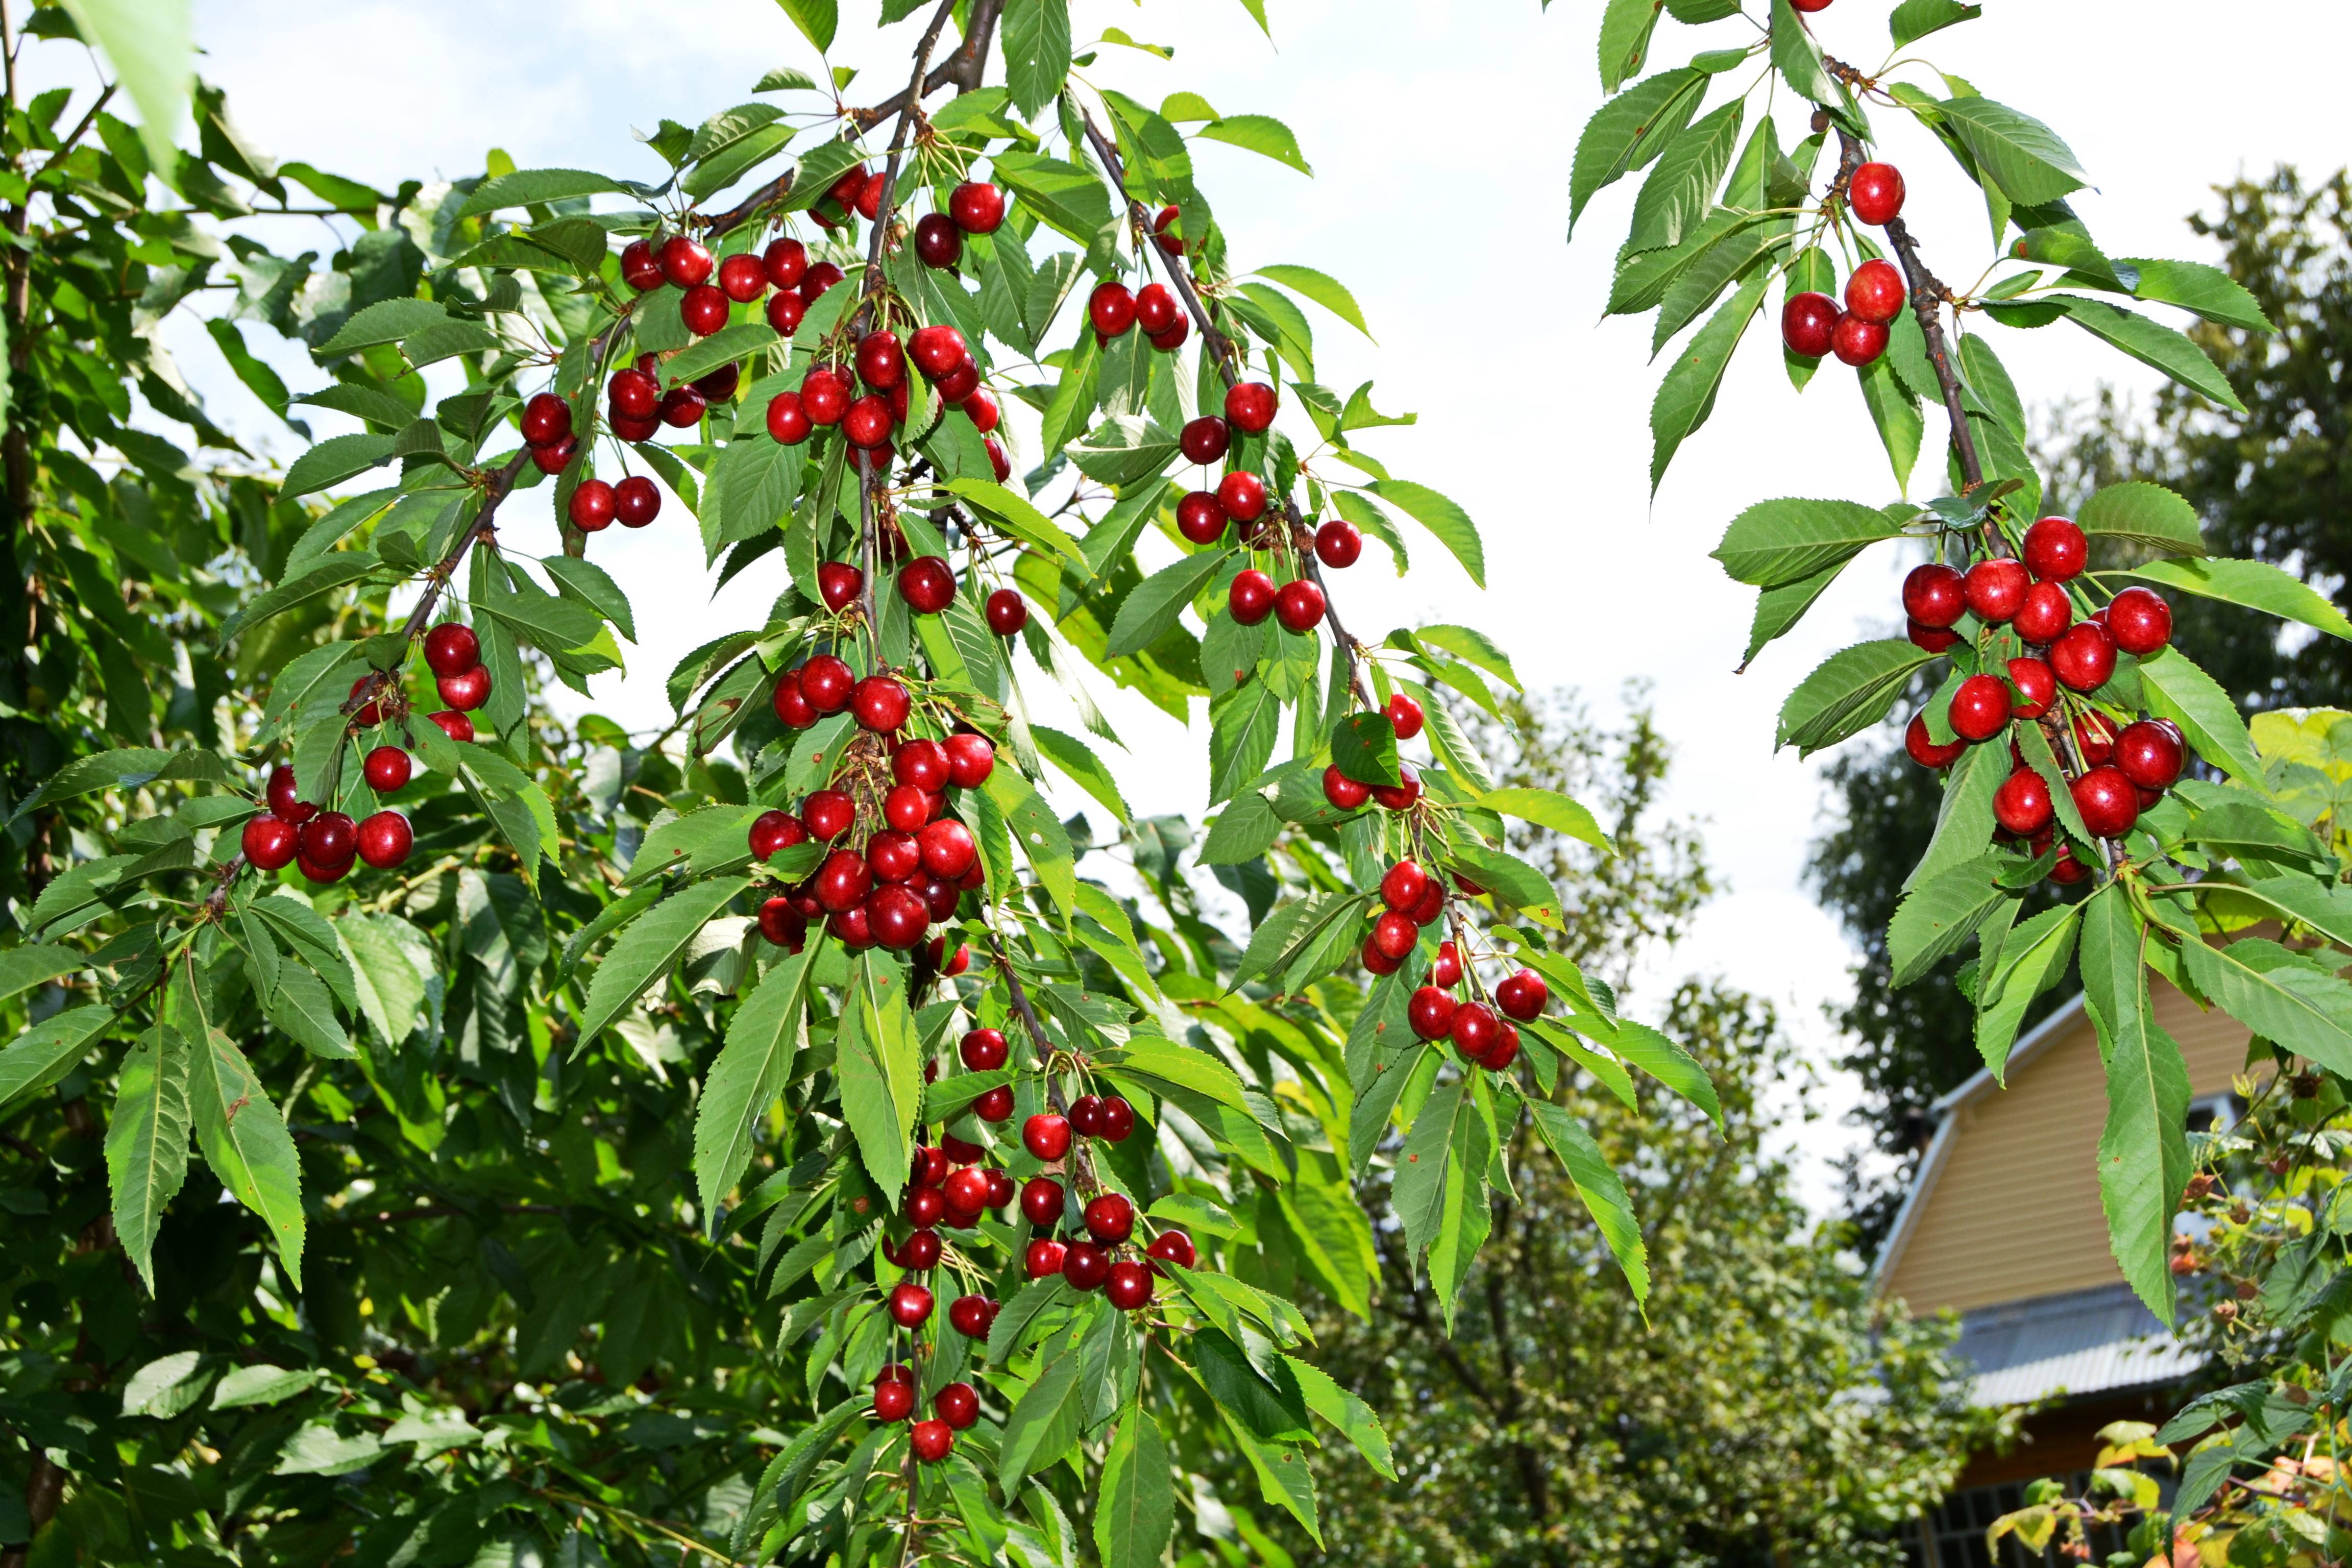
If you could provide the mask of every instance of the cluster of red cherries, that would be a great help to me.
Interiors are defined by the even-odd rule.
[[[2073,714],[2052,737],[2073,802],[2093,837],[2121,837],[2180,775],[2188,757],[2183,736],[2168,720],[2143,718],[2118,728],[2103,711],[2067,702],[2061,691],[2092,693],[2113,677],[2119,652],[2146,658],[2168,645],[2173,616],[2164,597],[2147,586],[2126,586],[2104,608],[2080,621],[2065,584],[2081,574],[2087,563],[2087,539],[2071,519],[2041,518],[2024,533],[2022,560],[2001,555],[1977,560],[1965,574],[1937,563],[1916,568],[1905,581],[1903,598],[1913,643],[1938,652],[1962,640],[1955,627],[1967,614],[1987,626],[2009,625],[2030,650],[2007,661],[2005,676],[1981,672],[1959,682],[1948,710],[1955,742],[1938,745],[1920,713],[1906,728],[1906,751],[1922,767],[1948,767],[1974,744],[2005,733],[2012,721],[2044,722],[2063,707]],[[1994,813],[2001,837],[2046,854],[2054,839],[2055,805],[2046,779],[2028,765],[2012,742],[2013,772],[1995,794]],[[2061,885],[2079,882],[2092,871],[2062,844],[2049,878]]]
[[[1408,811],[1419,801],[1422,793],[1417,773],[1410,763],[1399,763],[1399,784],[1358,780],[1349,776],[1336,762],[1326,768],[1320,780],[1327,803],[1340,810],[1356,811],[1370,802],[1393,812]],[[1404,693],[1392,694],[1381,710],[1399,742],[1418,738],[1425,724],[1425,712],[1418,701]]]
[[[1784,344],[1790,353],[1814,361],[1832,353],[1843,363],[1858,368],[1873,363],[1886,349],[1892,326],[1906,300],[1905,280],[1893,263],[1874,257],[1856,267],[1847,280],[1843,309],[1833,297],[1818,291],[1794,293],[1785,302],[1780,323]],[[1879,227],[1899,216],[1905,195],[1904,178],[1893,165],[1874,161],[1856,167],[1847,187],[1847,203],[1857,220]]]
[[[1518,1055],[1521,1041],[1515,1023],[1538,1017],[1549,999],[1549,989],[1540,976],[1523,967],[1505,978],[1493,992],[1493,1006],[1456,995],[1465,972],[1455,942],[1444,941],[1423,984],[1414,991],[1408,1004],[1408,1020],[1417,1037],[1428,1042],[1450,1038],[1465,1060],[1496,1072],[1507,1068]],[[1381,975],[1394,973],[1417,944],[1421,930],[1443,917],[1446,900],[1443,879],[1410,858],[1392,863],[1379,885],[1382,908],[1361,950],[1369,972]]]
[[[394,868],[406,861],[415,842],[411,825],[404,814],[387,807],[356,823],[349,815],[302,799],[290,765],[274,767],[264,791],[268,810],[245,823],[240,845],[247,860],[261,871],[275,872],[292,863],[313,884],[340,881],[359,860],[377,869]],[[477,732],[468,713],[487,701],[492,689],[489,670],[481,662],[478,635],[460,622],[436,625],[425,637],[425,658],[446,708],[426,717],[454,741],[472,742]],[[413,774],[413,762],[405,749],[387,743],[373,747],[362,760],[362,774],[370,789],[380,797],[406,787]],[[372,729],[385,721],[384,698],[368,689],[387,684],[382,674],[372,672],[357,678],[350,689],[351,729]],[[392,686],[396,718],[405,715],[404,700]]]
[[[892,432],[906,424],[912,395],[907,372],[909,358],[937,389],[944,404],[962,413],[981,434],[997,481],[1010,478],[1011,462],[994,432],[1001,422],[1001,405],[980,383],[981,371],[963,335],[953,325],[935,324],[917,328],[903,343],[896,332],[883,328],[860,336],[847,362],[813,364],[798,389],[779,393],[770,400],[765,416],[769,435],[782,445],[801,445],[819,427],[836,427],[876,471],[887,469],[893,458]]]

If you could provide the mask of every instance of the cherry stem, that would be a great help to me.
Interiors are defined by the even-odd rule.
[[[1106,138],[1087,109],[1076,105],[1087,136],[1112,180],[1128,201],[1129,219],[1141,250],[1154,256],[1185,303],[1228,389],[1238,383],[1240,356],[1232,341],[1213,323],[1188,268],[1157,244],[1144,205],[1128,192],[1123,165],[1115,146]],[[1349,633],[1338,614],[1335,598],[1325,581],[1311,544],[1305,520],[1291,497],[1286,493],[1280,502],[1304,571],[1324,597],[1325,620],[1347,661],[1349,685],[1360,707],[1377,708],[1360,673],[1362,645]]]

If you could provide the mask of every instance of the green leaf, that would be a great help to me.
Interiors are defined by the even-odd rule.
[[[1856,380],[1886,453],[1899,490],[1907,493],[1907,484],[1918,458],[1925,432],[1925,421],[1918,400],[1900,383],[1890,356],[1884,355],[1861,370]]]
[[[1317,269],[1296,264],[1268,264],[1255,268],[1257,275],[1273,280],[1323,306],[1370,339],[1373,337],[1351,292],[1335,279]]]
[[[1174,1509],[1167,1444],[1155,1417],[1138,1404],[1129,1404],[1120,1415],[1118,1427],[1106,1453],[1093,1535],[1104,1568],[1154,1568],[1161,1560],[1173,1532]]]
[[[231,1367],[214,1387],[208,1407],[214,1410],[258,1407],[278,1404],[315,1385],[323,1374],[319,1368],[290,1370],[265,1363]]]
[[[2338,1074],[2352,1070],[2352,985],[2309,958],[2264,939],[2244,938],[2216,947],[2198,940],[2182,940],[2179,950],[2189,978],[2207,997],[2252,1031]]]
[[[0,1112],[4,1112],[64,1078],[85,1056],[91,1043],[115,1022],[113,1010],[101,1005],[85,1005],[63,1011],[26,1031],[0,1050]]]
[[[2169,555],[2200,556],[2207,553],[2197,514],[2189,502],[2173,491],[2152,482],[2134,480],[2105,486],[2084,503],[2076,521],[2084,533]]]
[[[2079,905],[2066,905],[2041,911],[2015,928],[2001,941],[1997,962],[1989,956],[1977,982],[1975,1038],[1980,1055],[1996,1079],[2004,1079],[2007,1059],[2026,1010],[2038,996],[2063,979],[2074,947]]]
[[[1336,1428],[1382,1478],[1394,1481],[1397,1478],[1391,1447],[1374,1411],[1355,1394],[1339,1386],[1328,1373],[1307,1362],[1286,1354],[1285,1359],[1295,1375],[1307,1408]]]
[[[636,637],[632,608],[625,593],[604,569],[584,559],[560,555],[541,559],[541,563],[563,595],[587,605],[614,625],[624,637],[634,642]]]
[[[507,208],[542,205],[605,193],[629,194],[631,188],[622,182],[593,172],[567,169],[537,169],[516,171],[487,179],[475,188],[459,209],[457,216],[467,217]]]
[[[1880,721],[1908,683],[1912,671],[1937,657],[1904,639],[1886,639],[1855,645],[1829,657],[1786,700],[1780,713],[1776,746],[1796,744],[1803,756],[1834,744]]]
[[[1392,1188],[1392,1205],[1404,1229],[1409,1255],[1418,1258],[1436,1232],[1443,1203],[1447,1152],[1460,1122],[1475,1116],[1475,1109],[1461,1080],[1440,1086],[1423,1104],[1398,1156]]]
[[[1823,66],[1819,49],[1788,0],[1770,0],[1770,50],[1773,66],[1798,94],[1818,104],[1832,106],[1843,102],[1843,94]]]
[[[999,1477],[1008,1493],[1016,1490],[1023,1477],[1058,1459],[1077,1438],[1079,1420],[1074,1394],[1083,1359],[1073,1352],[1045,1357],[1035,1380],[1014,1405],[1007,1419],[998,1455]]]
[[[2247,412],[2225,376],[2200,347],[2185,335],[2146,317],[2104,301],[2076,295],[2053,295],[2048,300],[2080,327],[2113,345],[2130,357],[2162,373],[2179,384],[2236,412]]]
[[[1600,74],[1604,95],[1615,93],[1624,80],[1640,71],[1664,0],[1610,0],[1600,25],[1598,48]]]
[[[583,1008],[580,1032],[572,1047],[575,1052],[592,1041],[673,967],[702,928],[750,883],[739,876],[689,885],[646,910],[624,929],[593,975]]]
[[[749,1164],[758,1126],[782,1090],[802,1034],[803,1000],[807,978],[821,944],[810,940],[801,953],[788,956],[772,967],[758,987],[736,1010],[696,1108],[694,1164],[706,1225],[716,1226],[721,1203]]]
[[[316,353],[322,358],[344,354],[382,343],[396,342],[411,335],[449,324],[452,320],[446,307],[434,301],[404,295],[377,301],[356,311]]]
[[[1002,21],[1007,81],[1014,106],[1024,118],[1034,116],[1059,94],[1071,64],[1071,25],[1066,0],[1007,0]]]
[[[1001,1366],[1026,1348],[1031,1337],[1028,1331],[1052,1309],[1074,1303],[1076,1297],[1058,1274],[1025,1283],[995,1316],[986,1341],[986,1359]]]
[[[1996,879],[2003,857],[1990,852],[1923,879],[1905,895],[1889,924],[1887,940],[1892,967],[1891,984],[1896,987],[1909,984],[1946,956],[1958,948],[1997,906],[2011,896]]]
[[[55,945],[27,945],[0,952],[0,998],[5,998],[86,966],[87,960],[75,949]]]
[[[1398,744],[1394,726],[1382,712],[1358,710],[1343,716],[1330,730],[1332,761],[1348,778],[1365,784],[1400,784]]]
[[[126,1054],[118,1075],[115,1102],[104,1142],[116,1237],[152,1293],[155,1285],[151,1253],[166,1205],[181,1188],[185,1175],[190,1130],[189,1054],[185,1041],[175,1030],[159,1024]]]
[[[2121,258],[2138,274],[2132,292],[2136,298],[2177,305],[2216,322],[2251,331],[2272,332],[2276,331],[2253,296],[2221,268],[2204,263],[2144,258]]]
[[[290,964],[282,967],[275,988],[265,1007],[271,1023],[306,1051],[325,1059],[355,1059],[358,1054],[336,1010],[326,984],[309,969]]]
[[[2123,574],[2194,595],[2247,607],[2310,626],[2337,637],[2352,641],[2352,624],[2330,601],[2295,575],[2265,562],[2210,556],[2202,559],[2167,559],[2147,563]]]
[[[1704,95],[1708,78],[1705,72],[1685,68],[1661,72],[1603,101],[1580,134],[1571,169],[1570,234],[1592,195],[1633,169],[1646,165],[1685,128]]]
[[[391,435],[359,433],[331,437],[311,447],[289,467],[279,492],[289,500],[336,485],[392,459],[398,438]]]
[[[1090,170],[1039,154],[1009,150],[997,154],[992,163],[997,179],[1013,191],[1022,205],[1082,247],[1091,247],[1112,216],[1109,197],[1100,178]],[[1035,280],[1052,294],[1055,281],[1067,284],[1070,273],[1050,273],[1042,265]],[[1041,330],[1045,322],[1039,319],[1030,323],[1034,330]]]
[[[827,54],[835,36],[838,22],[836,0],[777,0],[788,17],[821,55]]]
[[[1122,826],[1130,823],[1133,818],[1114,775],[1080,739],[1044,725],[1032,725],[1031,732],[1040,754],[1112,813]]]
[[[1084,548],[1021,494],[992,481],[966,477],[950,479],[944,488],[968,500],[987,518],[1013,537],[1063,558],[1078,567],[1093,569]]]
[[[864,1168],[882,1191],[894,1194],[906,1184],[912,1148],[910,1134],[922,1096],[920,1046],[907,1009],[903,984],[894,968],[862,958],[856,968],[838,1028],[836,1065],[843,1119],[854,1135]]]
[[[675,387],[698,379],[716,370],[774,346],[785,341],[764,320],[733,323],[710,335],[697,340],[670,357],[661,367],[662,385]]]
[[[1744,121],[1744,100],[1734,99],[1689,128],[1666,147],[1638,195],[1625,249],[1639,252],[1679,245],[1706,214],[1727,171]]]
[[[1935,102],[1934,110],[1976,161],[1978,166],[2011,201],[2023,207],[2053,202],[2089,183],[2069,148],[2050,128],[2022,112],[1981,97],[1959,97]]]
[[[1624,1274],[1636,1302],[1645,1302],[1650,1285],[1645,1246],[1624,1184],[1582,1122],[1563,1108],[1538,1100],[1528,1101],[1537,1132],[1560,1161]]]
[[[1759,310],[1769,280],[1769,273],[1759,271],[1685,344],[1662,379],[1652,404],[1650,421],[1654,440],[1651,485],[1654,495],[1676,449],[1710,415],[1717,388],[1740,339]]]
[[[192,1064],[190,1110],[196,1142],[207,1163],[227,1190],[263,1220],[290,1283],[299,1291],[306,1225],[301,1201],[299,1163],[289,1131],[250,1063],[224,1033],[212,1028]]]
[[[1851,501],[1785,499],[1754,503],[1735,518],[1720,543],[1712,553],[1733,580],[1761,588],[1772,588],[1809,579],[1825,568],[1842,565],[1872,543],[1901,535],[1903,526],[1883,510]]]
[[[1978,17],[1982,13],[1980,5],[1959,4],[1959,0],[1903,0],[1889,18],[1889,29],[1895,49],[1900,51],[1918,38],[1943,28]]]
[[[637,884],[681,868],[691,878],[740,869],[751,858],[747,830],[764,807],[715,804],[698,807],[648,829],[624,877],[622,886]]]
[[[1232,553],[1229,550],[1205,550],[1182,558],[1158,572],[1129,591],[1122,602],[1109,631],[1107,651],[1111,658],[1132,654],[1150,647],[1176,625],[1182,612],[1224,565]]]
[[[1193,135],[1234,144],[1283,163],[1311,178],[1312,171],[1289,128],[1277,119],[1254,114],[1224,117],[1201,127]]]
[[[699,201],[730,186],[754,168],[782,151],[794,137],[793,128],[781,124],[766,124],[718,146],[697,159],[679,184],[688,197]]]
[[[383,567],[372,550],[331,552],[298,575],[278,584],[251,598],[218,625],[216,646],[223,647],[246,629],[285,610],[369,577]]]
[[[1426,487],[1408,481],[1383,479],[1374,480],[1366,487],[1374,496],[1408,514],[1423,526],[1452,552],[1475,584],[1486,587],[1483,545],[1478,531],[1466,511],[1452,500]]]
[[[1512,787],[1486,792],[1480,799],[1480,804],[1491,809],[1540,826],[1591,845],[1612,855],[1618,853],[1613,841],[1598,825],[1590,809],[1559,792],[1532,787]]]
[[[1516,690],[1523,689],[1507,654],[1484,632],[1469,626],[1441,624],[1420,626],[1412,634],[1418,641],[1442,649],[1499,678]]]
[[[2176,647],[2168,647],[2140,660],[2137,671],[2144,699],[2151,713],[2179,724],[2196,752],[2242,783],[2267,794],[2264,771],[2243,721],[2230,695]]]
[[[2352,945],[2352,888],[2295,875],[2255,879],[2233,885],[2234,890],[2257,899],[2340,944]]]
[[[169,171],[178,163],[173,140],[190,116],[190,99],[195,78],[193,4],[184,0],[62,0],[82,39],[104,52],[116,78],[140,110],[140,134],[152,167]]]
[[[2079,953],[2085,1004],[2097,1033],[2106,1069],[2108,1110],[2099,1145],[2101,1189],[2116,1260],[2141,1300],[2168,1326],[2175,1319],[2175,1288],[2168,1264],[2174,1215],[2190,1168],[2184,1127],[2191,1090],[2179,1047],[2155,1021],[2142,951],[2146,939],[2121,885],[2109,885],[2084,904]],[[2210,953],[2203,942],[2192,940],[2185,946]]]

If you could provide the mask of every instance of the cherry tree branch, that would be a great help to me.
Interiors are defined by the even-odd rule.
[[[1127,198],[1129,218],[1143,251],[1155,255],[1202,335],[1205,349],[1214,360],[1228,388],[1238,383],[1243,359],[1233,342],[1212,321],[1188,268],[1156,244],[1150,226],[1150,215],[1128,189],[1122,163],[1115,146],[1107,139],[1089,111],[1082,104],[1078,110],[1088,140],[1117,187]],[[1360,703],[1367,709],[1376,706],[1360,674],[1363,645],[1348,631],[1337,611],[1336,599],[1324,578],[1304,518],[1292,498],[1286,492],[1280,500],[1293,544],[1306,573],[1324,596],[1326,623],[1347,661],[1349,688]]]

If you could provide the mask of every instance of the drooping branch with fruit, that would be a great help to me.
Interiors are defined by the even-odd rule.
[[[2176,307],[2239,331],[2270,331],[2253,299],[2215,267],[2105,256],[2065,198],[2087,180],[2052,129],[1931,66],[1914,47],[1979,12],[1951,0],[1907,0],[1891,8],[1887,61],[1868,71],[1843,62],[1884,7],[1774,0],[1763,25],[1702,0],[1664,6],[1678,24],[1737,26],[1742,36],[1631,84],[1661,22],[1657,6],[1614,0],[1601,23],[1603,103],[1579,140],[1571,205],[1646,165],[1609,305],[1613,313],[1655,312],[1659,350],[1695,324],[1653,403],[1653,485],[1712,410],[1728,363],[1778,285],[1784,363],[1801,392],[1828,355],[1851,368],[1900,485],[1948,489],[1927,501],[1763,500],[1735,518],[1714,557],[1760,595],[1741,667],[1796,625],[1847,565],[1874,543],[1900,540],[1929,555],[1903,583],[1906,636],[1844,648],[1801,681],[1780,710],[1779,741],[1809,754],[1876,726],[1908,692],[1930,691],[1904,733],[1910,758],[1947,775],[1937,829],[1888,931],[1896,984],[1976,940],[1979,956],[1961,973],[1985,1064],[2000,1074],[2028,1007],[2076,966],[2105,1059],[2110,1104],[2097,1160],[2116,1258],[2137,1292],[2168,1322],[2175,1310],[2168,1241],[2192,1160],[2182,1056],[2152,1016],[2152,978],[2228,1012],[2281,1055],[2352,1072],[2352,995],[2324,944],[2352,942],[2352,910],[2336,857],[2282,800],[2229,695],[2172,642],[2167,591],[2211,596],[2352,639],[2352,624],[2320,595],[2274,566],[2208,556],[2189,504],[2152,483],[2118,484],[2092,496],[2075,518],[2043,516],[2021,399],[1993,345],[1994,329],[2078,328],[2215,403],[2240,407],[2231,388],[2192,339],[2118,299]],[[1890,141],[1898,131],[1948,155],[1982,195],[1995,255],[1975,285],[1948,287],[1924,259]],[[1784,143],[1769,110],[1742,142],[1749,100],[1784,86],[1811,107],[1808,132]],[[1943,430],[1944,472],[1914,476],[1931,408]],[[2044,880],[2084,894],[2024,916],[2026,893]],[[1717,82],[1737,89],[1708,110]]]
[[[1157,1562],[1170,1533],[1179,1436],[1244,1455],[1267,1502],[1318,1530],[1302,1451],[1334,1436],[1389,1465],[1373,1412],[1314,1366],[1292,1279],[1365,1311],[1375,1249],[1354,1182],[1385,1165],[1394,1223],[1451,1319],[1523,1127],[1563,1161],[1637,1293],[1647,1274],[1624,1187],[1557,1091],[1581,1071],[1633,1104],[1632,1068],[1715,1110],[1694,1060],[1551,950],[1556,892],[1504,843],[1507,816],[1608,848],[1590,813],[1550,789],[1497,786],[1456,716],[1518,679],[1493,639],[1462,625],[1350,634],[1334,584],[1374,538],[1404,571],[1411,519],[1482,582],[1485,545],[1462,509],[1357,447],[1359,433],[1411,420],[1316,383],[1309,302],[1361,331],[1354,298],[1312,268],[1236,268],[1194,174],[1192,147],[1223,142],[1307,171],[1287,128],[1175,93],[1157,110],[1087,79],[1054,0],[1008,6],[1002,85],[989,84],[994,7],[930,12],[905,94],[858,110],[798,71],[771,72],[751,101],[650,137],[658,180],[509,167],[448,189],[405,226],[432,239],[416,289],[357,308],[315,344],[333,384],[307,397],[366,426],[315,443],[288,469],[279,505],[324,494],[278,573],[219,626],[221,649],[251,651],[326,603],[341,606],[271,672],[268,705],[237,746],[258,791],[206,752],[101,752],[59,771],[23,811],[116,790],[128,816],[209,802],[182,861],[68,872],[30,912],[35,931],[106,933],[109,972],[147,977],[50,1018],[9,1047],[13,1086],[45,1089],[110,1039],[137,1035],[108,1141],[115,1243],[152,1290],[192,1134],[299,1301],[311,1227],[456,1206],[432,1188],[379,1214],[375,1167],[356,1152],[322,1194],[284,1109],[305,1092],[459,1168],[485,1131],[436,1125],[442,1076],[501,1074],[502,1130],[562,1153],[587,1082],[693,1084],[689,1188],[597,1223],[626,1236],[611,1268],[688,1248],[772,1324],[755,1374],[799,1390],[813,1414],[777,1416],[734,1555],[990,1556],[1010,1527],[1071,1556],[1073,1514],[1118,1568]],[[614,522],[699,545],[718,584],[763,574],[776,591],[765,622],[709,639],[667,677],[677,722],[649,742],[553,725],[533,695],[616,669],[636,611],[595,547]],[[1096,744],[1118,741],[1087,689],[1101,677],[1183,722],[1205,698],[1212,823],[1196,853],[1250,911],[1245,942],[1212,924],[1178,867],[1183,823],[1135,819]],[[1055,815],[1073,789],[1114,816],[1137,889],[1080,875],[1085,818]],[[246,1027],[313,1057],[278,1094],[235,1042]],[[480,998],[524,973],[551,993],[543,1029],[519,1027]],[[486,1353],[543,1367],[579,1354],[560,1320]],[[532,561],[514,497],[544,485],[559,524]],[[1034,721],[1024,686],[1066,693],[1091,741]],[[444,952],[411,920],[447,901],[462,918]],[[563,1211],[511,1194],[467,1213]]]

